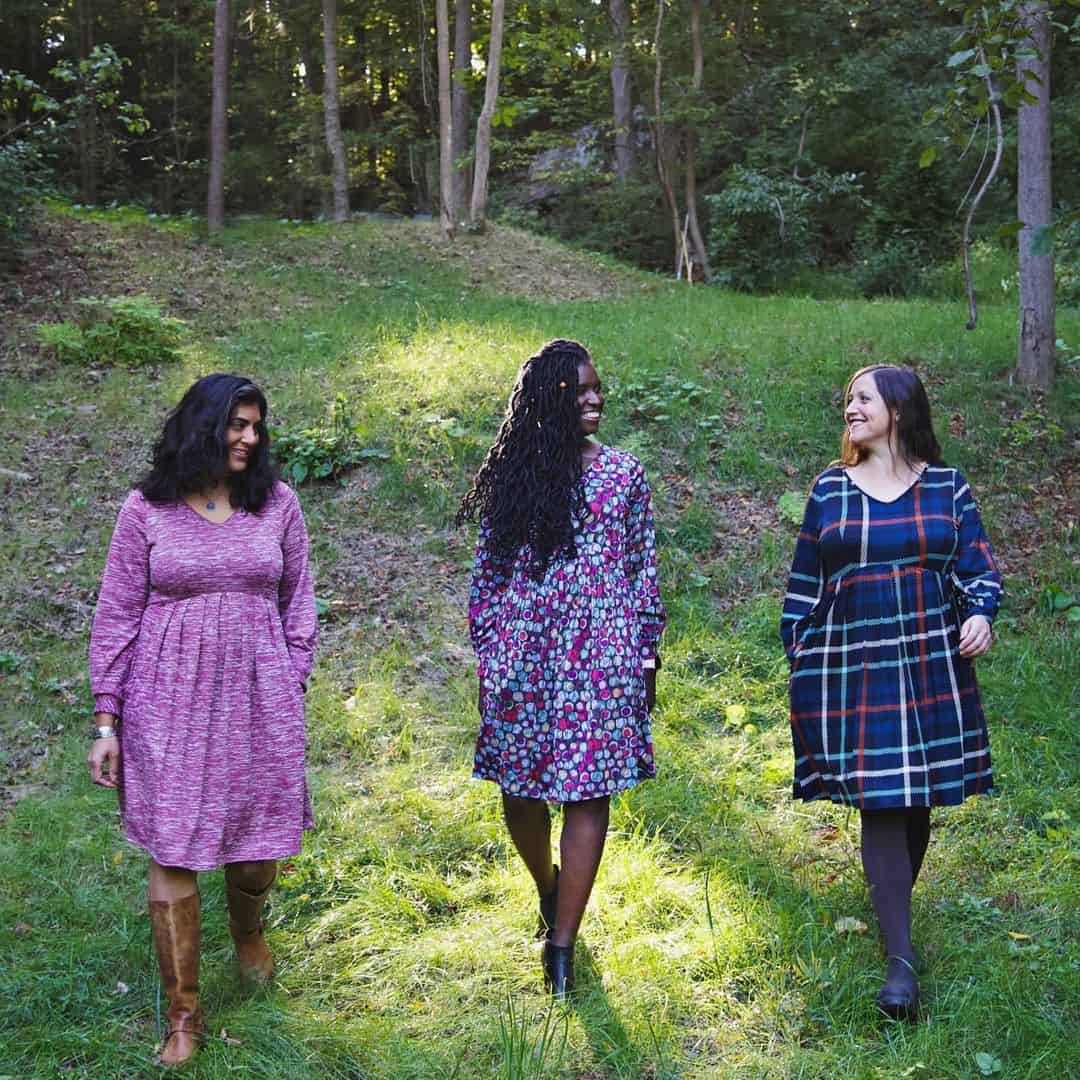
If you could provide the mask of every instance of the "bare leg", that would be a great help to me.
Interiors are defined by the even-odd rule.
[[[551,848],[551,819],[547,804],[544,800],[511,796],[504,793],[502,799],[504,818],[514,846],[521,857],[534,880],[539,894],[545,897],[555,889],[556,881]]]
[[[609,797],[564,804],[564,825],[561,836],[561,859],[556,924],[551,936],[552,943],[560,947],[573,946],[598,871],[604,849],[609,819]]]
[[[183,868],[163,866],[151,859],[149,877],[149,899],[153,901],[177,901],[198,892],[197,872]]]

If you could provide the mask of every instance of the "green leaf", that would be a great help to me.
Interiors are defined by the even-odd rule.
[[[946,62],[946,66],[950,68],[958,67],[976,55],[976,50],[972,49],[967,49],[955,53],[950,56]]]
[[[1053,249],[1055,226],[1046,224],[1033,227],[1030,243],[1029,254],[1034,257],[1049,255]]]
[[[294,481],[298,484],[303,482],[308,475],[308,466],[303,462],[297,461],[292,466],[292,474]]]
[[[998,231],[999,239],[1004,240],[1009,239],[1017,235],[1025,226],[1025,222],[1017,220],[1012,222],[1007,223],[1001,226]]]
[[[797,525],[802,523],[807,498],[800,492],[789,491],[781,495],[777,501],[777,511],[782,519]]]
[[[924,149],[920,155],[919,160],[919,169],[925,169],[931,166],[936,159],[937,152],[935,146],[929,146]]]
[[[975,1054],[975,1060],[980,1072],[984,1076],[991,1076],[1002,1071],[1003,1066],[1001,1060],[990,1053],[981,1052]]]
[[[1066,616],[1066,621],[1072,623],[1080,623],[1080,605],[1075,605],[1068,609]]]

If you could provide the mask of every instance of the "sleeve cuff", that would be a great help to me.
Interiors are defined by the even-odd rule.
[[[118,718],[122,717],[122,699],[116,696],[108,694],[97,694],[94,696],[95,704],[95,713],[101,713],[110,714]]]

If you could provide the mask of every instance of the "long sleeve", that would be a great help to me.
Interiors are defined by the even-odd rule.
[[[309,560],[309,541],[302,511],[295,493],[286,488],[286,498],[290,501],[284,513],[285,525],[282,541],[283,569],[279,587],[278,607],[285,640],[292,666],[301,684],[305,684],[313,668],[318,629],[317,613]]]
[[[977,613],[992,621],[999,607],[1002,594],[1001,580],[978,509],[969,485],[963,476],[957,470],[954,491],[954,515],[958,532],[957,548],[951,576],[962,621]]]
[[[96,711],[121,717],[125,691],[137,639],[150,591],[149,550],[146,527],[147,504],[140,492],[132,492],[125,501],[119,513],[110,544],[92,625],[89,652],[90,680]]]
[[[491,544],[491,527],[484,519],[480,524],[470,586],[469,611],[469,623],[470,639],[475,652],[481,656],[493,628],[500,601],[509,583],[512,570],[510,560],[494,551]]]
[[[821,598],[825,584],[823,568],[818,544],[821,524],[821,509],[816,497],[816,491],[812,491],[807,501],[803,522],[798,535],[781,616],[781,634],[785,651],[790,661],[794,658],[795,648],[802,622],[808,617]]]
[[[626,543],[624,565],[639,626],[639,642],[642,661],[656,660],[667,613],[662,603],[658,583],[655,531],[649,486],[643,469],[639,468],[634,474],[628,501],[626,524]]]

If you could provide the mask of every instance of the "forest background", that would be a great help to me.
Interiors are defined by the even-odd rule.
[[[680,262],[680,229],[697,272],[720,284],[755,291],[781,289],[825,295],[962,295],[963,283],[955,271],[963,203],[993,154],[992,123],[979,93],[982,71],[1004,91],[1014,77],[986,23],[1022,7],[1007,0],[983,7],[931,0],[823,0],[812,5],[782,0],[641,4],[625,0],[534,0],[524,3],[453,1],[441,49],[435,25],[448,0],[268,0],[262,3],[186,0],[4,0],[0,41],[0,132],[0,219],[9,219],[35,165],[46,165],[53,184],[83,204],[135,203],[160,214],[202,213],[206,207],[215,33],[227,100],[224,196],[228,212],[308,219],[334,215],[333,150],[340,144],[341,182],[351,210],[401,215],[439,213],[439,51],[453,67],[447,92],[452,124],[446,201],[468,225],[477,147],[491,152],[487,216],[550,234],[650,269],[671,270]],[[1054,214],[1060,221],[1080,205],[1080,13],[1069,2],[1051,6]],[[976,216],[973,252],[997,294],[1013,286],[1007,260],[996,263],[999,230],[1016,220],[1016,98],[1003,111],[1002,164]],[[1080,300],[1080,222],[1057,232],[1058,303]],[[983,27],[982,55],[960,34]],[[500,79],[492,88],[486,67],[494,52]],[[958,105],[967,106],[967,124],[954,125]]]

